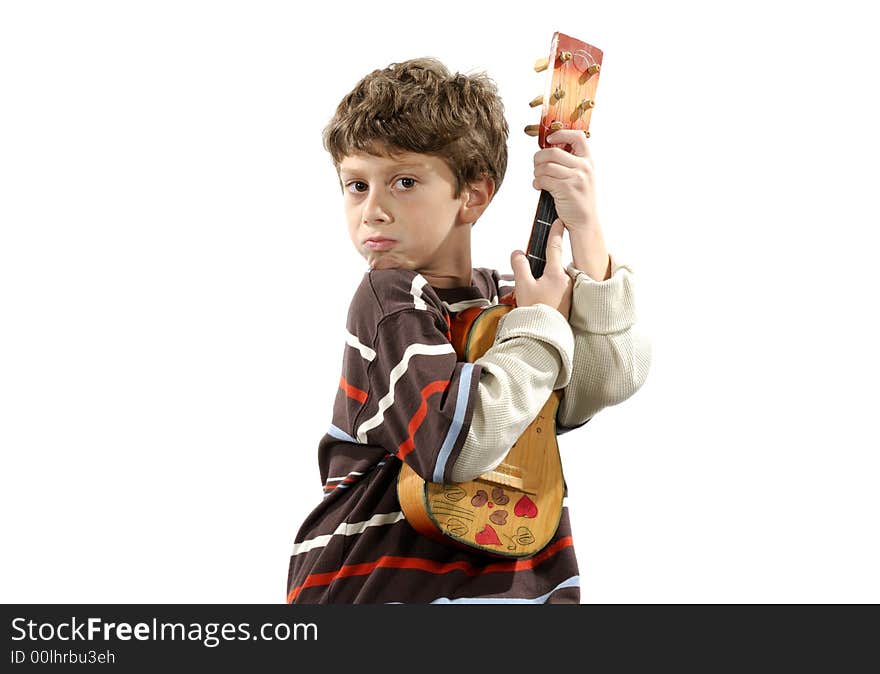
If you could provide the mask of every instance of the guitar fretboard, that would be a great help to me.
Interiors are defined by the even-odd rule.
[[[528,258],[533,276],[537,279],[542,276],[546,262],[546,248],[552,224],[557,217],[557,213],[552,195],[545,190],[541,190],[539,200],[526,254]]]

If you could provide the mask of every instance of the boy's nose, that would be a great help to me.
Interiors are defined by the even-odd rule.
[[[381,196],[375,191],[371,191],[363,203],[362,218],[363,222],[367,224],[390,222],[391,218],[390,212],[383,202]]]

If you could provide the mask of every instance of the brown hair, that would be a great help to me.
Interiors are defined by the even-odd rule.
[[[468,75],[452,74],[442,63],[432,58],[418,58],[390,65],[366,75],[342,100],[323,133],[324,146],[330,153],[337,170],[344,157],[355,152],[392,155],[398,150],[437,156],[446,162],[456,179],[455,199],[459,196],[463,187],[485,176],[493,178],[497,192],[506,171],[508,127],[495,83],[483,73]]]

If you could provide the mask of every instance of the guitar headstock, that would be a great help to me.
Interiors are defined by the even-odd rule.
[[[589,125],[597,88],[603,53],[598,48],[556,31],[552,38],[549,56],[538,60],[533,68],[538,72],[550,69],[544,95],[537,97],[530,102],[531,107],[542,106],[541,124],[529,125],[524,129],[527,134],[538,137],[540,148],[550,147],[545,137],[558,129],[569,129],[582,130],[589,138]]]

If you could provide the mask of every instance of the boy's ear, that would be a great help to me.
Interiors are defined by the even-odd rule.
[[[493,179],[489,177],[485,177],[468,185],[467,190],[468,197],[463,206],[467,219],[474,221],[480,216],[492,200],[495,190],[495,183]]]

